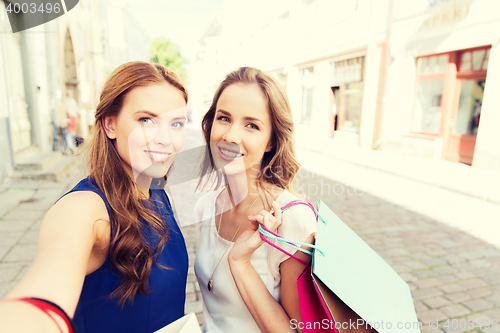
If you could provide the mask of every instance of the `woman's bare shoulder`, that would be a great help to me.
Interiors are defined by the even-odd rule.
[[[67,210],[86,211],[88,215],[93,215],[101,213],[105,213],[107,216],[107,211],[106,206],[102,198],[96,193],[92,191],[75,191],[65,195],[55,203],[51,209],[62,210]]]
[[[109,215],[105,204],[102,198],[97,193],[90,191],[75,191],[65,195],[53,205],[46,215],[43,224],[52,223],[63,223],[67,224],[70,221],[80,224],[88,224],[93,226],[96,221],[106,221],[109,225]]]

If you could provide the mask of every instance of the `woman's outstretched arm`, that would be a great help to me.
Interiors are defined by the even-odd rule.
[[[101,257],[100,253],[106,253],[103,245],[109,243],[109,220],[104,203],[97,194],[87,191],[71,192],[58,201],[46,214],[40,231],[37,255],[31,267],[25,276],[15,288],[7,295],[6,300],[0,301],[0,332],[59,332],[58,328],[50,317],[34,306],[26,303],[12,300],[18,298],[33,297],[45,299],[59,305],[69,316],[73,317],[86,275],[100,266]]]

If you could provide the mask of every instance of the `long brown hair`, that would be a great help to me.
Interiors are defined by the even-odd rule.
[[[105,117],[114,117],[119,115],[125,97],[133,88],[166,81],[182,92],[187,104],[188,98],[187,90],[179,77],[167,67],[157,64],[136,61],[123,64],[114,70],[105,82],[95,114],[95,122],[85,156],[89,177],[94,180],[105,196],[111,208],[111,215],[110,222],[112,231],[108,251],[112,267],[118,271],[122,278],[118,287],[109,297],[117,299],[119,304],[124,305],[126,301],[132,301],[137,292],[144,293],[151,293],[147,284],[152,264],[157,264],[156,260],[158,255],[163,249],[168,237],[169,232],[160,218],[141,201],[139,191],[133,179],[123,167],[122,160],[115,147],[112,140],[106,135],[103,122]],[[140,216],[160,239],[158,245],[154,249],[142,240]]]
[[[220,171],[216,169],[210,148],[210,138],[218,101],[223,91],[230,85],[239,83],[246,84],[258,84],[266,98],[270,113],[272,128],[271,140],[272,148],[269,152],[264,153],[258,180],[259,185],[266,182],[288,190],[294,193],[292,186],[292,181],[300,166],[295,156],[294,139],[293,133],[294,131],[293,118],[289,102],[284,88],[273,77],[258,69],[250,67],[241,67],[227,75],[216,91],[210,108],[204,116],[202,122],[202,128],[207,145],[202,163],[198,188],[203,188],[211,182],[217,188],[222,183],[223,177]]]

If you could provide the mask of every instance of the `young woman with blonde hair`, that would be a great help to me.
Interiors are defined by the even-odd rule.
[[[72,316],[79,332],[153,332],[183,316],[188,265],[188,258],[184,239],[174,218],[169,200],[163,188],[152,189],[152,181],[164,179],[184,141],[184,127],[188,97],[186,88],[177,75],[164,66],[142,62],[131,62],[122,65],[112,72],[104,86],[96,112],[92,138],[87,153],[89,168],[88,176],[56,202],[45,216],[40,232],[38,252],[34,263],[24,278],[0,304],[0,332],[68,332],[70,327],[63,322]]]
[[[302,264],[263,242],[257,229],[259,223],[289,239],[313,244],[316,222],[314,212],[305,205],[295,206],[281,213],[280,207],[297,198],[293,192],[291,183],[299,168],[294,152],[293,123],[291,110],[286,94],[280,84],[269,75],[255,68],[244,67],[229,73],[217,90],[210,108],[203,119],[202,127],[207,145],[202,171],[205,176],[200,183],[200,187],[212,185],[217,189],[198,200],[195,209],[195,221],[201,221],[196,233],[197,251],[195,270],[204,300],[203,330],[213,332],[294,332],[290,321],[294,319],[301,321],[296,280],[304,268]],[[305,262],[311,259],[302,253],[294,254]]]

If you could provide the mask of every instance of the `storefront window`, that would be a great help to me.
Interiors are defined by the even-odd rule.
[[[438,69],[439,72],[444,72],[446,68],[446,65],[449,59],[449,56],[446,54],[444,55],[439,56],[438,65],[439,66]]]
[[[417,64],[417,74],[428,74],[441,73],[445,71],[447,62],[448,62],[449,56],[447,53],[442,55],[438,55],[420,58],[418,59]]]
[[[456,118],[449,120],[454,122],[453,133],[463,135],[475,135],[479,121],[479,116],[482,103],[482,98],[490,50],[489,46],[474,49],[459,51],[455,53],[441,54],[422,57],[417,59],[417,72],[416,95],[411,130],[416,133],[441,134],[441,123],[444,111],[441,106],[444,94],[448,100],[455,100],[454,111],[449,111],[449,116],[456,111]],[[457,67],[456,77],[445,85],[452,88],[456,81],[460,86],[460,96],[453,97],[449,96],[454,93],[454,89],[443,91],[446,71],[446,66],[449,62]],[[455,70],[451,66],[449,70]]]
[[[441,105],[443,90],[443,80],[431,80],[427,81],[421,81],[417,83],[417,97],[415,103],[412,126],[413,132],[422,132],[435,134],[439,133],[441,118]]]
[[[454,133],[465,135],[477,135],[484,91],[485,84],[485,80],[460,80],[460,96],[455,125],[454,129]]]
[[[484,57],[485,53],[485,50],[483,49],[481,50],[479,50],[472,52],[472,56],[473,70],[480,70],[482,66],[482,61]]]
[[[442,110],[443,90],[447,65],[449,63],[451,54],[447,53],[422,57],[417,59],[417,75],[416,92],[411,125],[411,131],[415,133],[421,133],[435,135],[440,133],[442,117]]]
[[[346,104],[346,108],[345,117],[341,126],[340,129],[345,130],[349,130],[355,132],[359,131],[360,118],[362,102],[363,86],[363,82],[354,82],[345,85],[345,89],[344,91]]]
[[[486,49],[478,49],[471,51],[465,51],[460,54],[460,64],[459,71],[463,72],[472,71],[483,71],[487,70],[490,48]]]
[[[461,60],[460,71],[467,71],[471,70],[471,54],[470,52],[466,52],[462,54]]]
[[[334,121],[332,125],[333,130],[340,130],[358,133],[359,129],[362,105],[363,87],[364,87],[363,80],[364,56],[352,58],[334,62],[331,63],[332,78],[331,83],[334,101],[334,105],[335,113],[333,117]]]
[[[411,132],[417,134],[424,134],[427,139],[440,136],[443,140],[442,154],[445,159],[471,165],[473,158],[476,139],[478,132],[490,50],[490,45],[475,48],[434,55],[424,56],[417,59],[416,78],[416,91],[411,126]]]
[[[364,57],[357,57],[331,63],[332,75],[332,83],[343,83],[357,81],[362,81],[362,73],[363,67]]]

